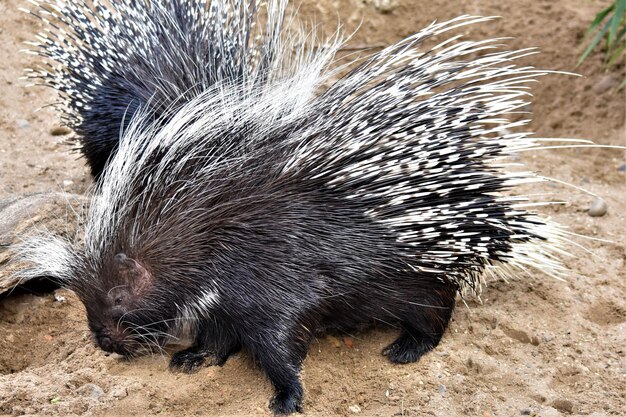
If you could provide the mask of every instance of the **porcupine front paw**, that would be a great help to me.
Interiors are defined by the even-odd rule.
[[[296,412],[302,413],[302,395],[300,387],[298,386],[291,390],[281,391],[276,393],[275,395],[270,401],[269,407],[275,415],[287,415]]]
[[[192,373],[198,370],[204,363],[209,355],[204,352],[199,352],[187,349],[174,353],[170,361],[169,365],[169,369],[173,371],[181,371],[187,373]]]
[[[170,361],[169,366],[170,370],[175,371],[181,371],[187,373],[192,373],[198,370],[202,365],[211,366],[223,366],[231,354],[239,350],[238,347],[226,352],[220,352],[214,353],[207,351],[198,351],[191,348],[174,353]]]
[[[425,354],[432,350],[436,345],[429,341],[415,339],[414,337],[407,333],[403,333],[399,338],[384,349],[382,353],[393,363],[398,364],[403,364],[416,362]]]

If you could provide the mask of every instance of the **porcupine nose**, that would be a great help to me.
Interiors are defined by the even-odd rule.
[[[109,352],[113,352],[114,350],[114,345],[113,341],[110,337],[106,336],[103,336],[99,337],[98,342],[99,346],[105,351]]]
[[[111,337],[110,335],[96,335],[97,346],[106,352],[112,353],[116,353],[122,355],[128,355],[128,350],[121,341],[115,339],[115,336]]]

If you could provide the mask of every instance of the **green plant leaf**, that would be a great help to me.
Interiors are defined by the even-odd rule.
[[[615,5],[611,5],[597,14],[594,20],[590,25],[586,32],[585,37],[587,38],[590,34],[594,32],[595,30],[608,14],[613,10],[614,6]]]
[[[615,40],[615,36],[619,27],[620,23],[624,18],[624,13],[626,10],[626,0],[616,0],[615,5],[614,3],[615,8],[615,12],[611,18],[611,25],[608,38],[608,43],[609,49],[612,45]]]
[[[608,66],[610,67],[617,63],[626,50],[626,43],[625,43],[615,49],[614,49],[609,57]]]
[[[578,60],[577,65],[580,65],[587,57],[591,52],[598,44],[604,35],[606,34],[610,27],[611,20],[608,20],[603,27],[601,31],[598,32],[590,44]]]

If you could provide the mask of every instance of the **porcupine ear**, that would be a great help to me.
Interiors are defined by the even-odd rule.
[[[128,286],[133,294],[138,295],[142,294],[152,287],[153,276],[141,263],[134,259],[129,257],[124,253],[119,253],[114,256],[114,267],[116,271],[124,284]]]

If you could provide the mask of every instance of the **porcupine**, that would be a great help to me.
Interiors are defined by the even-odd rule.
[[[50,86],[59,91],[60,99],[56,104],[64,122],[78,134],[77,146],[85,157],[94,177],[98,178],[118,144],[120,135],[137,111],[149,112],[153,120],[165,121],[177,108],[216,84],[233,83],[250,88],[277,76],[294,60],[281,51],[285,32],[282,28],[285,2],[273,1],[266,11],[264,28],[256,19],[260,6],[256,0],[215,0],[211,1],[169,0],[165,2],[148,2],[129,0],[117,0],[109,2],[76,0],[65,2],[47,0],[31,0],[37,8],[25,11],[47,23],[35,42],[26,42],[33,48],[29,51],[46,59],[36,68],[27,70],[27,78],[38,84]]]
[[[437,346],[448,324],[459,292],[480,288],[483,276],[534,267],[554,276],[565,272],[558,258],[565,231],[528,208],[538,204],[511,192],[516,185],[543,180],[535,174],[508,169],[507,159],[514,153],[534,149],[541,145],[526,133],[509,133],[526,122],[510,122],[506,116],[526,105],[527,84],[546,72],[512,62],[532,51],[501,51],[497,40],[461,41],[457,35],[427,50],[420,50],[423,41],[462,26],[484,22],[491,18],[465,16],[433,25],[370,57],[318,96],[314,94],[323,75],[311,77],[307,70],[339,47],[338,42],[293,73],[246,90],[234,84],[216,86],[188,101],[163,123],[154,123],[140,111],[134,116],[98,186],[84,226],[84,243],[56,237],[41,237],[21,246],[21,257],[33,265],[22,273],[52,276],[74,290],[86,307],[88,323],[97,344],[104,350],[130,356],[184,335],[192,336],[193,345],[172,355],[170,367],[190,371],[206,362],[219,366],[243,347],[264,370],[276,390],[269,407],[277,414],[301,410],[303,391],[298,375],[312,337],[325,328],[348,329],[379,322],[401,327],[401,335],[382,352],[394,363],[412,363]],[[212,144],[223,140],[246,151],[227,152]]]

